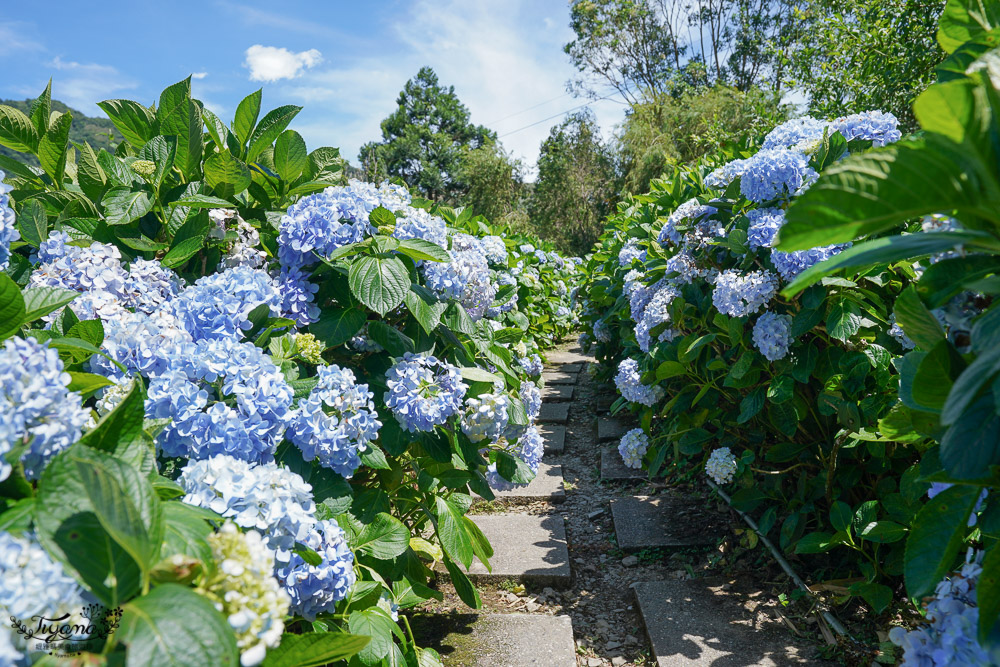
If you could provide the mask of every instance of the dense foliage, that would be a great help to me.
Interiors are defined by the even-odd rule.
[[[299,109],[284,106],[262,115],[260,90],[242,101],[228,127],[192,96],[187,79],[164,90],[155,109],[124,99],[100,103],[124,139],[114,152],[69,144],[69,115],[51,112],[48,88],[26,114],[0,106],[0,144],[38,157],[41,169],[15,164],[3,178],[0,210],[0,599],[17,621],[0,632],[0,663],[21,664],[62,646],[26,636],[38,615],[66,618],[78,627],[67,631],[93,664],[164,665],[319,665],[349,659],[351,665],[439,665],[439,655],[416,645],[401,610],[441,595],[427,586],[436,565],[447,572],[464,602],[477,608],[479,595],[463,571],[476,558],[488,564],[493,549],[466,513],[474,500],[532,480],[543,446],[533,422],[540,408],[540,349],[567,333],[575,324],[570,293],[580,264],[484,218],[415,198],[401,185],[345,182],[337,149],[307,150],[301,136],[286,128]]]

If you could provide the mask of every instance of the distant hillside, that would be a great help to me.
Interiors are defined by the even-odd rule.
[[[70,140],[81,144],[86,140],[96,150],[103,148],[113,151],[114,147],[121,141],[121,136],[114,128],[112,123],[108,118],[89,117],[57,100],[52,100],[50,109],[61,112],[71,110],[73,119],[70,134]],[[29,153],[20,153],[0,145],[0,154],[7,156],[33,166],[39,166],[37,159]],[[33,100],[6,100],[0,99],[0,104],[16,108],[28,115]],[[109,132],[113,133],[113,138],[109,138]]]

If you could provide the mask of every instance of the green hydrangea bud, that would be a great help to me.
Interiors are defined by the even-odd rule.
[[[381,225],[377,227],[379,234],[390,236],[395,232],[395,226]]]
[[[297,347],[300,358],[304,361],[308,363],[317,365],[323,363],[322,354],[324,348],[314,335],[310,333],[295,334],[295,343]]]
[[[154,162],[149,160],[136,160],[131,163],[131,169],[137,174],[145,178],[152,176],[156,170],[156,166]]]

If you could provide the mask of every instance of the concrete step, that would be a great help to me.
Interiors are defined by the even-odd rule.
[[[566,495],[563,486],[563,480],[562,465],[550,465],[541,461],[535,478],[525,488],[516,488],[508,491],[494,492],[498,500],[525,502],[538,501],[561,502],[565,501]]]
[[[573,400],[575,387],[572,385],[547,385],[542,392],[542,397],[544,401],[551,402],[560,402]]]
[[[553,350],[546,353],[546,357],[549,364],[556,365],[568,363],[582,363],[595,362],[595,357],[581,353],[578,347],[574,347],[569,349]]]
[[[539,424],[538,431],[543,437],[546,454],[560,454],[564,452],[566,440],[566,427],[562,425],[552,424]]]
[[[630,481],[648,479],[648,473],[644,470],[627,467],[624,463],[616,447],[607,447],[601,450],[600,474],[601,480],[608,481]]]
[[[705,508],[704,502],[693,496],[667,494],[656,496],[641,496],[611,499],[611,509],[618,547],[624,551],[632,552],[650,548],[676,549],[697,546],[714,546],[724,534],[726,523],[724,517],[713,511]]]
[[[497,514],[493,515],[469,515],[482,531],[494,549],[494,556],[490,560],[493,572],[488,572],[483,564],[475,558],[468,574],[474,582],[497,582],[511,579],[524,583],[565,588],[571,584],[571,571],[563,516],[556,514],[536,515],[522,514]],[[448,575],[441,565],[438,569],[444,576]]]
[[[551,364],[552,370],[569,373],[578,373],[582,371],[584,365],[581,363],[563,363],[559,364]]]
[[[569,417],[570,403],[557,403],[543,402],[541,406],[537,421],[543,423],[550,423],[567,424]]]
[[[615,440],[619,440],[626,433],[629,428],[625,422],[619,419],[610,417],[603,417],[598,419],[598,441]]]
[[[433,649],[439,653],[446,667],[576,667],[576,655],[571,618],[565,615],[518,614],[419,614],[412,617],[409,622],[419,646]]]
[[[736,596],[723,590],[726,579],[713,579],[674,580],[636,583],[633,588],[658,667],[717,667],[721,665],[773,667],[827,664],[804,657],[811,650],[796,645],[780,622],[763,613],[749,614]]]
[[[558,371],[543,371],[542,378],[546,384],[566,384],[575,385],[578,379],[578,373],[569,373]]]

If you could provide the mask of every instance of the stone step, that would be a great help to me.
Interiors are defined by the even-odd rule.
[[[714,546],[725,533],[725,519],[717,513],[704,507],[704,501],[692,496],[667,493],[663,495],[617,498],[611,499],[611,509],[618,547],[623,551],[632,552],[650,548],[676,549],[697,546]]]
[[[609,394],[601,394],[596,400],[594,405],[599,413],[608,413],[610,410],[617,397],[617,396]]]
[[[777,667],[826,664],[804,657],[808,650],[795,645],[781,623],[761,613],[747,614],[737,598],[724,590],[726,579],[712,579],[674,580],[636,583],[633,588],[658,667],[705,667],[727,665]]]
[[[542,378],[546,384],[568,384],[572,385],[576,384],[578,377],[578,373],[569,373],[558,371],[543,371]]]
[[[550,423],[567,424],[569,417],[569,413],[570,403],[557,403],[543,402],[541,406],[537,421],[543,423]]]
[[[648,479],[648,473],[644,470],[627,467],[624,463],[616,447],[608,447],[601,450],[600,475],[601,480],[608,481],[624,481]]]
[[[542,397],[544,401],[555,402],[559,402],[572,400],[575,388],[573,385],[547,385],[542,392]]]
[[[583,363],[562,363],[560,364],[553,364],[552,370],[569,373],[579,373],[583,368]]]
[[[408,621],[419,646],[431,648],[439,653],[446,667],[576,667],[576,656],[571,617],[564,615],[552,615],[513,613],[508,614],[416,614]]]
[[[560,454],[564,452],[566,440],[566,427],[562,425],[552,424],[542,424],[537,428],[543,439],[546,454]]]
[[[630,428],[620,419],[609,417],[598,418],[598,441],[615,440],[619,440]]]
[[[490,560],[493,572],[488,572],[485,566],[475,558],[468,573],[473,582],[497,582],[512,579],[524,583],[565,588],[571,584],[571,571],[563,516],[556,514],[534,515],[524,514],[497,514],[493,515],[469,515],[488,539],[494,550],[494,556]],[[442,564],[438,567],[443,576],[448,576]]]
[[[596,362],[595,358],[590,355],[581,353],[579,347],[575,346],[568,349],[558,349],[550,351],[546,353],[546,358],[550,364],[555,365],[567,363],[581,363]]]
[[[550,465],[541,461],[535,477],[526,487],[513,489],[508,491],[494,492],[498,500],[527,502],[532,501],[538,501],[561,502],[565,501],[566,496],[563,484],[562,465]]]

